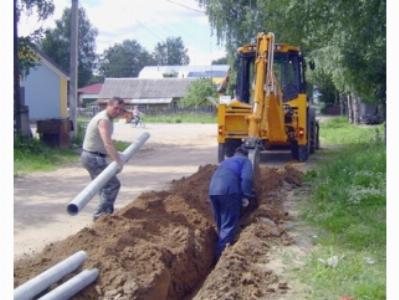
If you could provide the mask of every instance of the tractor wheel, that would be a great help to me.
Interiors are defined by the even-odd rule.
[[[234,154],[236,149],[240,146],[241,146],[242,142],[241,140],[235,139],[227,139],[225,143],[225,156],[228,157],[232,157]]]
[[[219,143],[218,146],[218,161],[219,163],[223,161],[226,157],[230,157],[233,156],[236,149],[237,148],[242,144],[242,141],[240,140],[233,139],[229,139],[224,142],[226,143]]]
[[[297,143],[293,143],[291,146],[291,148],[292,158],[299,161],[303,162],[307,160],[309,156],[309,146],[307,145],[298,145]]]
[[[291,154],[293,159],[298,160],[298,146],[296,142],[293,142],[291,145]]]
[[[298,146],[298,161],[303,162],[307,160],[309,156],[309,149],[308,145],[303,145],[305,146]]]

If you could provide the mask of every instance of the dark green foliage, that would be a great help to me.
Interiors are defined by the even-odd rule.
[[[40,46],[44,52],[58,64],[65,72],[69,73],[70,67],[70,41],[71,9],[65,9],[61,19],[56,21],[56,28],[45,30],[44,37],[40,42]],[[78,60],[79,64],[78,71],[78,86],[81,87],[87,85],[92,76],[93,69],[95,65],[97,57],[95,51],[95,40],[97,35],[97,31],[91,24],[85,12],[84,8],[79,8],[79,26],[78,30],[79,40],[78,48],[79,54]]]
[[[212,64],[213,65],[223,65],[228,64],[228,60],[227,57],[223,57],[212,61],[211,65]]]
[[[100,61],[100,72],[103,77],[137,77],[139,73],[144,66],[154,64],[154,61],[150,54],[135,40],[124,40],[121,44],[117,44],[105,50]]]
[[[190,60],[187,54],[187,50],[184,45],[183,40],[179,37],[167,37],[166,41],[157,43],[154,50],[153,54],[156,64],[161,65],[188,65]]]
[[[379,102],[385,103],[386,29],[385,0],[350,1],[310,0],[305,1],[295,0],[198,0],[206,9],[211,25],[215,30],[220,41],[225,41],[229,55],[234,54],[236,48],[243,44],[251,42],[258,32],[274,32],[278,42],[286,42],[292,44],[300,45],[307,58],[316,62],[316,72],[310,78],[312,83],[319,85],[324,79],[318,77],[327,74],[338,91],[346,93],[351,92],[357,94],[366,101]]]
[[[188,107],[198,106],[206,104],[210,105],[209,104],[209,100],[207,100],[207,97],[217,97],[216,87],[212,80],[208,78],[202,78],[204,79],[199,79],[192,82],[185,97],[181,101],[181,105]]]
[[[20,15],[21,11],[26,11],[30,13],[34,10],[35,10],[40,20],[44,20],[45,19],[53,13],[54,11],[55,6],[54,5],[53,0],[22,0],[17,2],[18,10],[17,14]]]

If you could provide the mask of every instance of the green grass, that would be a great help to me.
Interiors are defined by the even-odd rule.
[[[114,140],[114,142],[116,149],[120,152],[124,151],[124,150],[131,144],[123,141],[118,141]]]
[[[34,139],[27,141],[17,139],[14,143],[14,175],[19,175],[39,171],[49,171],[54,170],[58,167],[66,164],[78,161],[78,156],[75,150],[69,149],[52,148],[45,145],[38,140]]]
[[[312,188],[312,195],[303,208],[303,217],[318,231],[315,248],[309,256],[305,266],[299,275],[312,287],[311,299],[339,299],[339,296],[346,295],[353,297],[357,300],[372,300],[385,299],[386,227],[386,193],[386,167],[385,163],[386,157],[385,145],[379,142],[373,127],[361,128],[346,124],[338,119],[324,125],[321,129],[321,133],[329,143],[346,144],[316,169],[307,173],[306,180]],[[336,268],[329,267],[318,260],[325,259],[333,256],[343,257]],[[373,264],[366,263],[369,258],[373,260]]]
[[[71,148],[65,149],[48,147],[37,139],[27,140],[16,139],[14,146],[14,176],[40,171],[51,171],[70,163],[75,163],[79,161],[79,155],[80,151],[76,148]],[[130,144],[122,141],[114,141],[116,147],[118,151],[123,151]],[[78,135],[78,137],[74,139],[74,143],[80,146],[82,138]]]
[[[320,135],[322,139],[323,144],[344,144],[363,143],[367,143],[373,140],[381,140],[383,137],[383,125],[373,126],[368,126],[364,125],[360,126],[355,126],[349,123],[345,117],[339,117],[320,124]]]
[[[202,113],[175,113],[177,114],[154,115],[143,115],[143,119],[145,123],[194,123],[209,124],[216,123],[216,117],[214,114]]]

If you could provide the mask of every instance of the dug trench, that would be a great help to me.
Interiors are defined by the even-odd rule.
[[[206,165],[189,177],[172,182],[169,190],[158,192],[148,192],[141,195],[134,201],[114,215],[102,217],[90,226],[62,241],[47,245],[41,253],[21,259],[14,264],[14,285],[17,286],[79,250],[85,250],[88,254],[88,259],[82,268],[97,267],[101,273],[95,284],[85,289],[72,299],[141,299],[149,300],[178,299],[255,299],[274,297],[284,294],[289,287],[286,282],[281,282],[275,272],[264,267],[267,251],[273,243],[290,244],[291,240],[282,225],[290,216],[283,211],[284,186],[288,184],[296,186],[301,184],[302,173],[290,166],[278,169],[262,167],[256,181],[256,190],[259,204],[257,208],[243,216],[237,241],[226,249],[217,264],[213,266],[214,248],[216,240],[213,218],[207,194],[210,179],[216,166]]]

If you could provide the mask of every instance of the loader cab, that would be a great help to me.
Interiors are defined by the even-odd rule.
[[[286,102],[296,98],[301,93],[305,93],[306,88],[304,76],[304,63],[303,58],[299,51],[294,50],[284,51],[278,51],[279,44],[277,45],[274,55],[273,71],[281,87],[283,94],[283,101]],[[254,76],[255,72],[254,68],[255,56],[255,51],[239,53],[236,62],[237,78],[235,96],[238,101],[250,104],[252,91],[251,88],[253,84]]]
[[[305,83],[304,77],[303,58],[298,51],[289,51],[287,52],[275,52],[273,69],[276,77],[280,84],[283,94],[283,101],[286,102],[297,98],[299,93],[305,93],[306,88]]]

